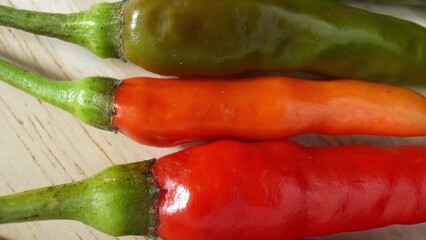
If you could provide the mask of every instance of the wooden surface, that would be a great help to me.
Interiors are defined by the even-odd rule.
[[[69,114],[27,95],[0,82],[0,195],[23,191],[28,189],[79,180],[95,173],[111,165],[158,157],[176,150],[180,147],[168,148],[157,148],[144,146],[131,141],[122,135],[101,131],[83,124]],[[154,75],[129,63],[124,63],[118,60],[100,59],[88,51],[78,46],[56,40],[2,27],[0,31],[0,57],[43,75],[56,79],[77,79],[92,75],[101,75],[119,78]],[[46,221],[42,222],[0,225],[0,239],[14,240],[29,239],[115,239],[77,222],[69,221]],[[368,240],[409,239],[426,239],[426,224],[411,226],[395,226],[364,232],[341,234],[323,238],[331,240],[360,239]],[[361,136],[339,137],[331,137],[315,135],[307,135],[293,139],[298,142],[309,145],[337,145],[355,143],[377,145],[392,145],[410,143],[426,143],[426,138],[389,138]],[[101,0],[0,0],[0,4],[28,9],[53,12],[71,12],[86,9]],[[405,7],[391,7],[360,5],[372,10],[409,19],[426,26],[426,9],[416,9]],[[142,237],[123,237],[122,239],[145,239]]]

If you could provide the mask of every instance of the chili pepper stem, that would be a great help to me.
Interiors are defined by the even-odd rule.
[[[61,219],[78,220],[110,235],[116,236],[135,235],[145,235],[154,237],[157,218],[155,208],[159,191],[155,184],[151,171],[151,167],[154,161],[150,160],[128,164],[113,166],[93,176],[78,182],[37,189],[11,195],[0,197],[0,223],[7,223],[40,220]]]
[[[120,57],[120,52],[121,46],[120,42],[121,26],[121,16],[122,2],[114,3],[102,3],[95,5],[88,10],[77,13],[64,14],[56,13],[47,13],[18,9],[0,5],[0,25],[11,27],[38,34],[53,37],[80,45],[87,48],[99,56],[105,58],[109,57],[114,58]]]
[[[4,61],[0,59],[0,80],[28,93],[42,100],[52,104],[73,114],[82,121],[95,127],[106,130],[114,131],[115,129],[112,124],[113,104],[114,93],[117,87],[121,82],[120,80],[103,77],[89,77],[74,81],[57,81],[45,78],[33,73],[27,71]]]

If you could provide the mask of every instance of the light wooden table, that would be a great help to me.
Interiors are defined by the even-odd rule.
[[[80,180],[112,165],[157,157],[176,151],[180,147],[168,148],[157,148],[140,145],[119,134],[101,131],[81,123],[71,115],[25,94],[5,84],[0,83],[0,195],[8,194],[45,186]],[[92,75],[101,75],[119,78],[125,78],[133,76],[155,76],[150,73],[129,63],[124,63],[118,60],[101,59],[81,47],[53,39],[42,37],[16,30],[0,27],[0,57],[43,75],[56,79],[77,79]],[[45,221],[34,223],[11,224],[0,226],[0,240],[56,239],[115,239],[77,222],[69,221]],[[331,137],[315,135],[307,135],[293,139],[298,142],[309,145],[337,145],[355,143],[377,145],[392,145],[410,143],[426,143],[426,138],[387,138],[362,136],[338,137]],[[322,238],[335,240],[354,239],[376,240],[395,239],[426,239],[426,225],[416,225],[414,226],[396,226],[364,232],[343,234]],[[73,12],[86,9],[101,0],[0,0],[0,4],[8,5],[20,8],[52,12]],[[417,9],[402,7],[382,7],[362,5],[373,10],[413,20],[426,26],[426,9]],[[123,237],[122,239],[145,239],[142,237]]]

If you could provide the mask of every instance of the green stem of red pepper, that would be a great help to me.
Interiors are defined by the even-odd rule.
[[[4,61],[0,59],[0,79],[5,82],[38,98],[73,114],[85,123],[101,129],[110,130],[116,130],[112,125],[113,103],[114,94],[117,87],[121,82],[120,80],[103,77],[89,77],[74,81],[59,81],[48,79],[36,74],[29,72]]]
[[[71,219],[80,221],[111,235],[117,236],[130,235],[153,235],[157,222],[154,206],[156,202],[159,191],[156,187],[150,169],[154,161],[144,161],[136,163],[114,166],[107,169],[94,176],[78,182],[38,189],[0,198],[0,223],[31,221],[53,219]]]
[[[89,49],[100,57],[109,57],[116,58],[120,57],[120,46],[121,16],[122,2],[115,3],[103,3],[95,5],[88,10],[77,13],[66,14],[54,13],[47,13],[16,9],[14,8],[0,5],[0,25],[11,27],[34,33],[57,38],[83,46]]]

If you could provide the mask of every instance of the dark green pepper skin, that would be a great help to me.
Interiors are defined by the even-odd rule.
[[[196,0],[128,0],[123,7],[124,20],[122,42],[124,58],[153,72],[169,75],[184,76],[192,75],[205,76],[229,75],[250,71],[307,71],[338,78],[347,78],[421,85],[426,82],[426,30],[417,24],[391,17],[371,13],[331,1],[305,0],[227,0],[216,1]]]
[[[363,3],[382,3],[399,4],[411,5],[422,6],[426,6],[426,0],[341,0],[344,2]]]

